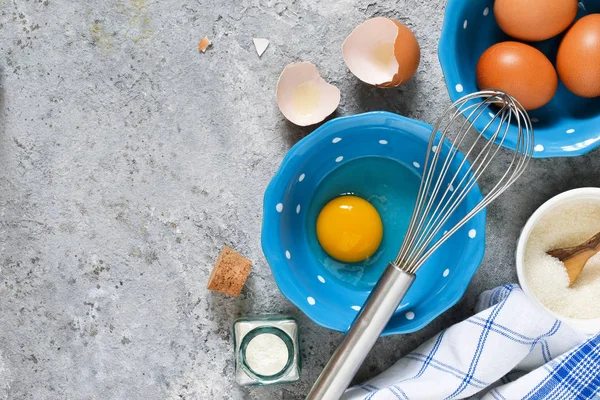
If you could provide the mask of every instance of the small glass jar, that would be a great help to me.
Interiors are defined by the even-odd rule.
[[[237,319],[233,325],[235,360],[235,369],[236,381],[241,385],[267,385],[297,381],[300,377],[301,365],[299,346],[297,322],[294,318],[283,316],[265,316],[261,317],[249,317]]]

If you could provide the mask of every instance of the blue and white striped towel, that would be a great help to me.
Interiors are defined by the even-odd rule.
[[[453,326],[434,337],[378,376],[362,384],[347,390],[342,399],[349,400],[445,399],[478,398],[487,400],[540,399],[600,399],[600,334],[590,337],[576,331],[562,323],[530,301],[518,285],[506,285],[483,293],[476,307],[477,314],[466,320]]]

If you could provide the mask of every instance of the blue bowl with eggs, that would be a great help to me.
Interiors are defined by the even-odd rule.
[[[480,56],[489,47],[500,42],[514,40],[502,31],[496,22],[493,11],[494,0],[448,0],[438,51],[441,65],[451,99],[455,101],[464,95],[478,90],[475,71]],[[535,132],[535,146],[534,157],[540,158],[578,156],[587,153],[600,145],[600,97],[591,99],[579,97],[569,91],[559,80],[558,90],[550,102],[541,108],[529,112]],[[560,35],[541,42],[525,42],[543,52],[554,65],[559,45],[564,33]],[[577,19],[588,14],[600,12],[600,0],[582,0],[580,4]],[[505,147],[515,150],[518,129],[513,124],[504,143]],[[474,125],[480,132],[493,118],[489,115],[482,115]]]
[[[417,194],[432,126],[387,112],[372,112],[358,115],[338,118],[325,123],[290,149],[265,192],[263,223],[261,237],[263,250],[278,286],[285,296],[315,322],[325,327],[344,332],[348,329],[388,262],[395,258],[409,223]],[[476,216],[444,243],[421,268],[414,283],[384,331],[383,335],[413,332],[426,325],[460,299],[483,257],[485,248],[485,210]],[[316,235],[316,221],[320,211],[331,199],[350,193],[370,202],[380,215],[383,225],[383,239],[377,251],[363,262],[343,263],[332,258],[322,249]],[[479,187],[474,187],[448,222],[449,229],[481,199]],[[450,172],[459,170],[458,157]],[[451,148],[445,142],[441,156]]]

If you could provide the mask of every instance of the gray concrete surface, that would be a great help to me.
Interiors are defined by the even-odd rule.
[[[263,191],[288,148],[311,131],[288,124],[276,108],[273,89],[284,65],[298,60],[314,61],[326,79],[341,88],[342,100],[337,116],[372,110],[388,110],[429,122],[449,103],[436,53],[445,1],[299,0],[224,1],[216,0],[118,0],[112,1],[0,0],[0,399],[302,399],[341,338],[341,334],[317,327],[279,293],[259,245]],[[486,258],[461,302],[419,333],[381,339],[359,373],[359,380],[372,376],[446,326],[469,315],[479,292],[516,279],[512,257],[520,227],[537,206],[554,194],[579,186],[600,184],[598,151],[584,157],[536,161],[515,188],[490,208]],[[237,316],[268,312],[288,313],[299,318],[304,366],[301,383],[276,387],[240,388],[233,381],[231,324]],[[416,78],[397,90],[379,90],[362,85],[345,69],[339,46],[353,27],[371,16],[392,16],[412,27],[422,46],[422,62]],[[253,260],[254,267],[242,295],[236,299],[208,292],[204,286],[221,245],[228,244]],[[254,52],[251,36],[270,38],[271,44],[260,60]],[[204,55],[196,51],[197,42],[207,34],[214,44]]]

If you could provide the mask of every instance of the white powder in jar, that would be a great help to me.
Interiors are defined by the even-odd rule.
[[[281,338],[274,334],[268,333],[258,335],[251,340],[246,347],[245,354],[246,364],[256,373],[265,376],[272,376],[282,371],[286,365],[289,357],[288,349],[285,343]]]
[[[528,239],[524,255],[524,271],[529,288],[537,299],[548,308],[558,314],[569,318],[584,319],[600,318],[600,253],[591,258],[574,284],[569,288],[569,278],[563,263],[557,259],[546,254],[548,250],[579,245],[600,232],[600,201],[586,200],[577,200],[560,204],[549,210],[542,216],[533,229]]]

